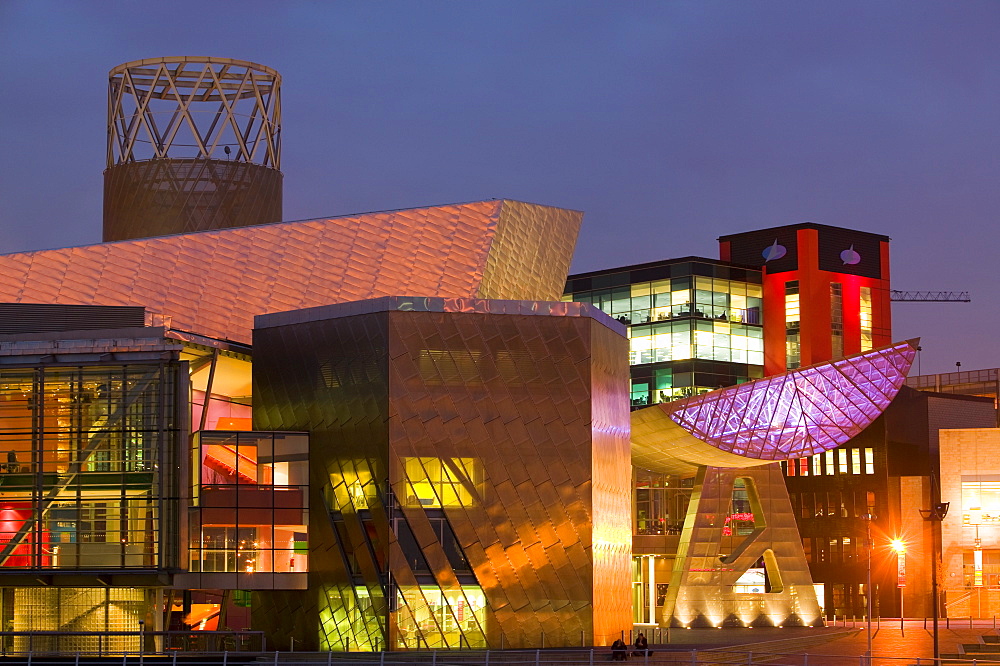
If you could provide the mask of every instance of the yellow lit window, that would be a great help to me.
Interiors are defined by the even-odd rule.
[[[860,292],[860,322],[861,344],[861,351],[870,351],[873,347],[873,336],[872,331],[873,325],[872,306],[871,287],[861,287]]]
[[[404,473],[409,482],[406,503],[410,506],[420,506],[433,508],[452,507],[468,507],[473,505],[477,487],[482,481],[483,474],[481,460],[474,458],[453,458],[409,457],[403,459]]]

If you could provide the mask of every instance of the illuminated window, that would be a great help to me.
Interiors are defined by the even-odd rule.
[[[873,346],[873,339],[872,300],[870,287],[860,287],[860,318],[861,352],[872,350]]]
[[[409,483],[409,491],[405,505],[432,508],[473,506],[483,478],[482,464],[478,458],[454,458],[411,457],[403,459],[404,473]]]
[[[849,474],[848,463],[848,451],[845,449],[838,449],[838,474]]]
[[[477,585],[466,585],[445,591],[437,586],[399,585],[396,594],[396,647],[413,649],[424,648],[457,648],[461,647],[482,648],[486,647],[485,631],[486,607],[485,595]]]
[[[979,480],[980,477],[970,476],[963,476],[961,485],[963,524],[986,524],[993,525],[1000,524],[1000,481],[988,480]]]
[[[861,463],[861,449],[852,449],[851,452],[851,474],[858,475],[862,474]]]
[[[802,458],[798,460],[799,468],[799,476],[809,476],[809,458]]]
[[[821,463],[821,456],[818,454],[812,456],[812,476],[819,476],[822,474]]]
[[[799,281],[786,281],[785,286],[785,314],[786,336],[786,369],[794,369],[800,367],[801,363],[800,334],[800,304]]]
[[[843,357],[844,352],[843,339],[844,341],[843,318],[842,293],[842,283],[831,283],[830,288],[831,314],[831,343],[832,359],[838,359]]]
[[[308,572],[308,435],[295,433],[201,431],[192,444],[198,466],[194,469],[201,486],[197,495],[198,511],[191,515],[189,526],[189,565],[192,571],[245,573],[268,572]],[[350,488],[342,484],[340,490],[351,493]]]
[[[825,451],[825,471],[826,475],[835,475],[835,462],[834,458],[835,456],[834,451]]]
[[[865,474],[869,475],[873,475],[875,473],[874,469],[873,452],[873,448],[864,448],[865,466]]]

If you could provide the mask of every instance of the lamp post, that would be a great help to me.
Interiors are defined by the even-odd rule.
[[[938,533],[941,523],[947,515],[950,504],[949,502],[940,502],[932,505],[932,509],[919,509],[920,513],[924,519],[931,522],[931,544],[932,562],[931,573],[933,617],[933,652],[935,661],[939,658],[939,614],[937,573],[938,565]]]
[[[897,558],[897,586],[900,592],[900,614],[901,636],[905,636],[904,619],[905,615],[904,610],[905,565],[905,560],[906,546],[905,542],[898,538],[892,540],[890,544],[891,548],[896,552]]]
[[[870,666],[872,655],[872,635],[871,618],[873,606],[872,591],[872,554],[871,523],[876,517],[869,512],[861,517],[866,524],[867,573],[866,584],[866,624],[867,640],[866,663]]]

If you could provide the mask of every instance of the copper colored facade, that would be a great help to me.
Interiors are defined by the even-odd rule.
[[[695,480],[694,491],[678,548],[661,620],[675,626],[765,626],[822,625],[822,617],[781,470],[777,463],[749,469],[701,468]],[[730,517],[730,499],[737,481],[741,481],[750,499],[752,529],[740,535]],[[767,588],[757,592],[744,591],[738,584],[744,573],[758,567],[767,571]]]
[[[309,594],[263,591],[254,599],[254,621],[273,635],[295,638],[297,647],[339,650],[602,645],[631,629],[630,568],[630,462],[628,445],[627,368],[622,361],[628,345],[621,326],[590,306],[570,303],[521,303],[457,299],[389,298],[258,318],[255,331],[254,426],[310,430],[312,506],[310,536]]]
[[[104,187],[104,242],[276,222],[282,218],[282,175],[280,171],[281,77],[275,70],[255,63],[221,58],[179,57],[148,59],[126,63],[112,69],[109,75],[107,166]]]
[[[402,293],[443,297],[559,300],[582,218],[580,212],[506,200],[487,201],[250,227],[0,256],[0,302],[93,305],[138,305],[168,318],[172,328],[239,342],[249,342],[253,315],[293,310]]]
[[[198,159],[168,159],[121,164],[106,171],[104,181],[104,241],[114,241],[267,223],[281,221],[283,173],[260,165],[242,162]]]

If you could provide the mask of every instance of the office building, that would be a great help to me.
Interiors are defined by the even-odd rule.
[[[567,281],[563,300],[593,304],[628,326],[630,343],[629,358],[632,381],[630,400],[633,408],[695,395],[761,377],[764,363],[761,270],[698,257],[677,259],[571,275]]]

